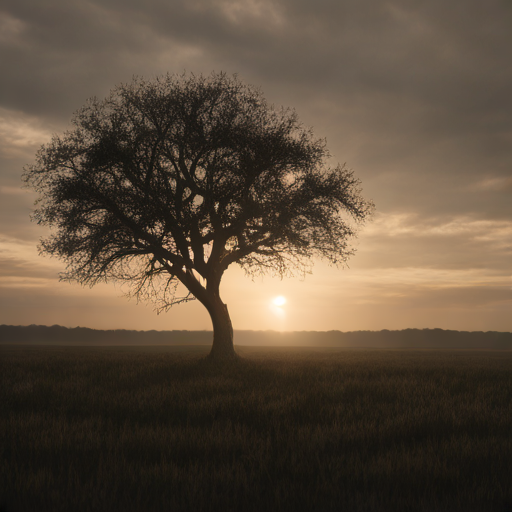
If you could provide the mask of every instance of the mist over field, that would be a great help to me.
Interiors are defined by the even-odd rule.
[[[310,331],[288,332],[239,330],[235,332],[235,346],[337,347],[342,348],[413,349],[447,349],[512,350],[512,332],[471,332],[436,329],[406,329],[399,331],[356,331],[352,332],[330,331]],[[83,327],[69,328],[56,325],[52,326],[18,326],[0,325],[0,344],[71,345],[75,346],[84,345],[118,345],[181,345],[185,346],[204,345],[211,345],[213,332],[205,330],[199,331],[177,330],[168,331],[104,330],[96,330]]]

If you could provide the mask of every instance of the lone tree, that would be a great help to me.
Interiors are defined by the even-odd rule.
[[[222,276],[232,262],[241,266],[249,276],[270,273],[282,276],[307,272],[312,257],[323,257],[333,264],[343,263],[353,252],[347,242],[374,207],[360,196],[359,181],[344,166],[329,168],[325,163],[329,156],[324,140],[315,139],[311,131],[303,128],[293,110],[268,106],[260,91],[224,73],[207,76],[167,75],[150,82],[136,77],[131,84],[117,86],[105,100],[91,99],[73,117],[73,129],[40,148],[35,164],[25,168],[24,181],[40,193],[33,219],[54,229],[53,234],[40,242],[40,251],[66,260],[67,268],[60,278],[92,286],[100,281],[129,282],[129,295],[156,301],[159,311],[181,302],[198,299],[211,315],[214,333],[210,359],[235,358],[232,323],[226,306],[221,299],[219,289]],[[187,296],[176,293],[179,282],[188,290]]]

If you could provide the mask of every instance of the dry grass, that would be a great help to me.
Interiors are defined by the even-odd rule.
[[[512,356],[511,352],[420,352],[239,348],[244,360],[219,369],[201,360],[209,348],[149,347],[1,347],[0,352],[0,508],[1,512],[34,511],[293,511],[511,511],[512,503]]]

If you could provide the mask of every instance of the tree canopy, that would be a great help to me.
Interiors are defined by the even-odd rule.
[[[353,172],[341,166],[328,167],[329,153],[324,139],[316,139],[311,130],[303,128],[294,110],[269,105],[259,90],[223,73],[208,76],[169,74],[151,81],[135,77],[131,83],[117,86],[105,100],[91,99],[73,116],[73,128],[40,148],[34,165],[25,168],[24,180],[40,194],[33,219],[54,229],[41,243],[41,251],[64,259],[68,267],[60,278],[90,285],[111,280],[130,283],[130,293],[141,299],[154,299],[161,310],[186,300],[198,299],[210,313],[215,331],[211,357],[234,356],[232,327],[227,308],[221,301],[219,287],[223,273],[233,262],[241,266],[249,276],[268,273],[283,276],[309,271],[312,258],[320,257],[336,265],[344,262],[353,252],[348,242],[374,206],[361,196],[360,185]],[[186,295],[176,294],[179,282],[189,291]]]

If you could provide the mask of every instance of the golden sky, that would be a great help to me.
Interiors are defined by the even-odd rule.
[[[512,3],[498,0],[449,3],[439,0],[415,4],[405,1],[212,1],[67,1],[5,0],[0,11],[0,55],[2,66],[0,93],[0,323],[18,325],[36,324],[136,329],[211,329],[209,317],[199,302],[180,305],[157,317],[150,306],[127,301],[117,287],[108,284],[91,289],[57,281],[62,262],[37,255],[37,240],[47,232],[28,219],[36,194],[21,189],[22,167],[31,163],[39,146],[67,128],[71,115],[91,96],[104,97],[116,83],[130,81],[134,74],[149,78],[165,73],[227,71],[260,88],[269,102],[296,108],[299,117],[319,137],[325,137],[335,163],[346,163],[363,182],[363,195],[376,203],[375,219],[362,229],[347,269],[332,268],[319,261],[305,279],[247,279],[238,267],[229,268],[220,291],[231,313],[235,329],[326,330],[369,330],[437,327],[457,330],[512,331],[512,34]],[[280,307],[271,302],[279,295],[287,299]]]

